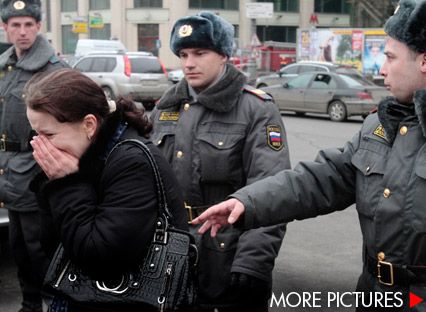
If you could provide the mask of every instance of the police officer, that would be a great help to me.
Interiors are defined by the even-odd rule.
[[[290,166],[285,130],[279,113],[270,96],[245,84],[245,76],[227,62],[232,52],[234,31],[232,25],[220,17],[210,12],[202,12],[196,15],[182,18],[175,23],[171,33],[171,49],[180,59],[185,78],[166,92],[151,116],[155,127],[152,137],[171,164],[181,186],[190,221],[210,205],[217,203],[239,188]],[[199,259],[199,304],[195,311],[267,311],[267,301],[271,293],[272,271],[285,231],[285,225],[257,229],[244,233],[232,227],[224,228],[215,239],[208,235],[198,236]]]
[[[31,127],[26,117],[26,108],[23,97],[23,89],[25,84],[36,72],[49,71],[66,66],[57,59],[53,49],[47,40],[38,34],[41,26],[41,10],[40,1],[34,0],[4,0],[0,7],[0,12],[6,34],[13,46],[0,55],[0,203],[0,209],[8,209],[10,222],[9,227],[9,234],[11,250],[16,262],[18,270],[18,276],[23,296],[22,311],[42,311],[41,287],[44,274],[48,261],[41,249],[39,238],[39,221],[38,208],[34,195],[29,189],[29,182],[40,171],[33,158],[29,142],[32,137]]]
[[[342,148],[321,151],[314,162],[301,163],[292,171],[283,171],[274,176],[253,184],[233,194],[231,199],[211,208],[194,223],[208,220],[202,227],[201,233],[211,227],[213,236],[221,226],[235,221],[244,211],[244,218],[238,226],[245,228],[254,228],[261,225],[269,225],[279,222],[304,219],[344,209],[354,203],[358,212],[363,238],[363,270],[356,289],[366,295],[371,293],[394,300],[388,311],[426,311],[426,17],[426,0],[401,0],[393,15],[384,26],[387,36],[385,51],[386,58],[380,72],[384,77],[384,82],[393,95],[379,103],[378,112],[367,117],[360,131]],[[383,309],[378,302],[370,307],[367,300],[356,311],[375,311]],[[412,310],[409,306],[409,292],[421,299],[411,300]]]

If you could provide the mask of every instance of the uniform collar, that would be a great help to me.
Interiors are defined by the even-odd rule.
[[[34,43],[31,47],[21,58],[16,61],[16,67],[20,68],[27,71],[36,71],[46,65],[47,63],[55,54],[54,50],[51,45],[42,35],[38,35]],[[10,48],[0,55],[0,69],[4,68],[4,67],[10,63],[10,59],[15,53],[15,47],[11,46]]]
[[[245,82],[245,76],[232,65],[227,64],[227,68],[225,73],[222,78],[213,85],[199,93],[197,96],[196,102],[211,110],[218,112],[227,112],[233,109],[237,102],[241,94],[241,91]],[[186,79],[182,79],[179,83],[167,91],[160,100],[159,104],[156,106],[160,109],[171,108],[169,107],[178,106],[185,102],[195,102],[190,95],[188,89],[188,84]]]
[[[426,89],[424,90],[417,90],[414,94],[413,99],[413,103],[407,104],[402,104],[397,101],[395,97],[388,97],[381,102],[378,107],[378,116],[381,123],[385,130],[386,136],[389,142],[393,142],[396,136],[399,126],[402,121],[407,122],[417,120],[421,127],[423,135],[426,138]]]

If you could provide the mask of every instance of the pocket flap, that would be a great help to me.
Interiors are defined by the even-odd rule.
[[[385,170],[386,162],[383,156],[368,150],[360,149],[352,156],[351,162],[354,166],[366,176],[373,174],[384,174]]]
[[[240,134],[218,133],[202,133],[198,135],[198,139],[201,141],[205,142],[214,147],[221,150],[229,149],[236,145],[244,136]]]

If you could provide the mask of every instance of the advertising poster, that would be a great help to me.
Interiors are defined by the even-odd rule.
[[[384,34],[383,30],[375,29],[354,29],[350,28],[330,29],[316,29],[302,30],[299,33],[298,60],[323,61],[349,65],[354,67],[364,73],[369,73],[376,76],[383,61],[384,38]]]
[[[385,37],[382,35],[365,35],[364,42],[364,46],[363,69],[363,75],[370,75],[375,76],[379,75],[380,68],[385,60],[384,50],[385,42]]]

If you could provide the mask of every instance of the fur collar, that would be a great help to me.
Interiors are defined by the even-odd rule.
[[[387,139],[391,142],[393,142],[396,136],[400,122],[403,121],[407,121],[417,119],[422,129],[423,136],[426,137],[426,89],[422,90],[418,90],[414,93],[413,100],[413,104],[402,104],[397,101],[395,97],[388,97],[381,102],[378,107],[378,117],[385,130]]]
[[[232,110],[238,101],[241,94],[241,91],[245,83],[245,76],[232,65],[227,64],[226,74],[214,85],[198,94],[197,102],[209,109],[218,112],[228,112]],[[191,101],[188,89],[188,84],[185,78],[180,81],[180,82],[168,90],[163,96],[157,106],[160,109],[164,109],[180,105],[185,102]]]
[[[55,54],[54,50],[50,43],[41,35],[38,35],[34,43],[30,49],[16,62],[16,67],[22,69],[26,71],[36,71],[44,67],[47,63]],[[10,62],[10,58],[15,54],[15,47],[11,46],[10,48],[0,55],[0,68],[4,68]]]

